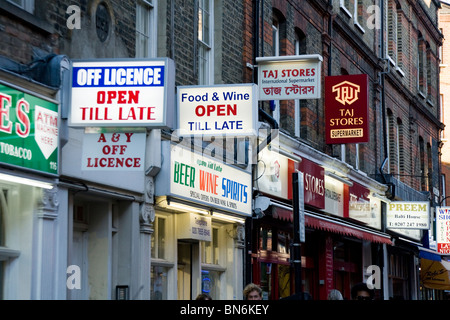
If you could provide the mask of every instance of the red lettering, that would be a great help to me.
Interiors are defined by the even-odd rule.
[[[30,109],[29,103],[23,99],[19,99],[16,110],[16,114],[18,119],[20,123],[16,123],[16,131],[19,136],[23,138],[27,137],[29,135],[31,126],[30,124],[30,120],[28,116]],[[21,125],[22,123],[23,127],[22,129]]]
[[[0,131],[6,132],[7,133],[11,133],[12,131],[12,123],[9,119],[9,112],[11,105],[11,96],[4,94],[0,93]]]

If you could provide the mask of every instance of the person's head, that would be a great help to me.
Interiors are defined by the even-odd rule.
[[[203,293],[199,294],[196,298],[196,300],[212,300],[211,296],[209,296],[209,295],[205,293]]]
[[[341,292],[335,289],[332,289],[329,294],[328,296],[328,300],[343,300],[343,296],[342,296]]]
[[[250,283],[245,287],[243,291],[244,299],[247,300],[262,300],[262,289],[257,285],[253,283]]]
[[[374,294],[373,290],[369,289],[366,283],[359,283],[354,286],[353,287],[351,291],[352,300],[373,300],[374,296]]]

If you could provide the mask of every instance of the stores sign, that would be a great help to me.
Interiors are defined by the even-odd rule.
[[[178,121],[179,135],[215,135],[240,136],[247,135],[256,136],[256,129],[258,104],[256,85],[250,84],[243,84],[241,85],[193,86],[178,87]]]
[[[326,144],[332,144],[361,143],[365,143],[369,141],[368,95],[368,75],[363,74],[357,75],[331,76],[325,77],[325,110],[326,132]]]
[[[69,119],[69,126],[134,126],[158,128],[172,125],[171,120],[173,116],[173,103],[168,102],[174,89],[174,78],[173,61],[168,59],[113,59],[105,60],[72,61],[72,78],[71,107]]]
[[[58,112],[58,105],[30,94],[23,92],[2,84],[0,84],[0,162],[11,165],[52,174],[57,174],[58,170],[59,121]]]
[[[406,202],[396,201],[388,204],[387,207],[387,227],[391,229],[429,229],[429,202]]]
[[[259,100],[282,100],[305,99],[317,99],[321,97],[321,63],[323,59],[320,55],[300,55],[296,56],[285,56],[257,57],[256,61],[258,64],[258,76]]]

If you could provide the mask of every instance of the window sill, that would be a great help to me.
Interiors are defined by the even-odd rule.
[[[0,1],[0,11],[5,11],[10,14],[19,19],[27,23],[33,27],[38,29],[46,33],[50,34],[54,33],[54,29],[52,25],[46,21],[37,17],[34,15],[10,3],[4,1]]]
[[[0,261],[4,261],[11,258],[16,258],[20,256],[20,251],[7,248],[8,247],[0,247]]]

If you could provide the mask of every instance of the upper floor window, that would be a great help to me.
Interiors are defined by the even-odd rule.
[[[302,99],[303,100],[297,99],[294,101],[295,115],[295,119],[294,123],[295,127],[295,132],[294,133],[296,137],[300,137],[301,135],[301,128],[300,130],[301,122],[301,114],[302,108],[305,108],[308,100]],[[295,34],[295,55],[301,55],[306,54],[306,37],[304,33],[300,30],[298,29]]]
[[[35,0],[6,0],[9,2],[19,7],[28,12],[33,14],[34,12],[35,4]]]
[[[213,17],[213,0],[199,0],[198,5],[198,78],[198,82],[200,85],[211,84],[213,81],[213,31],[211,26],[214,26]]]
[[[155,14],[156,10],[155,5],[153,0],[140,0],[137,2],[136,13],[136,57],[140,58],[145,57],[156,57],[156,21]]]
[[[422,36],[420,34],[417,47],[418,53],[417,57],[418,57],[417,67],[418,69],[418,88],[419,92],[423,95],[425,95],[426,91],[426,87],[425,66],[425,60],[426,48],[426,44]]]

